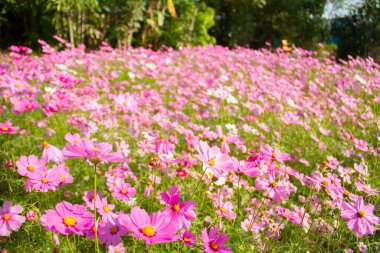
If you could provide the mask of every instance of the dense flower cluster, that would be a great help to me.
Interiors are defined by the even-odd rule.
[[[284,232],[303,240],[306,248],[331,252],[340,247],[346,252],[352,252],[354,247],[363,252],[376,249],[375,243],[356,242],[365,235],[371,241],[380,223],[376,183],[379,179],[375,172],[380,151],[378,143],[380,124],[380,66],[369,59],[354,59],[338,64],[328,57],[318,58],[314,52],[295,48],[291,54],[263,49],[256,51],[244,48],[228,49],[216,46],[185,48],[179,51],[168,49],[155,52],[149,49],[116,50],[104,43],[99,51],[87,52],[84,47],[70,47],[59,52],[41,40],[43,55],[39,57],[29,54],[27,48],[0,57],[0,92],[2,97],[0,111],[0,133],[2,153],[6,163],[4,184],[10,188],[1,199],[19,201],[15,206],[7,200],[0,206],[0,236],[4,238],[39,225],[40,230],[53,235],[54,247],[59,247],[63,235],[69,246],[79,238],[89,238],[94,241],[95,249],[118,253],[127,252],[129,247],[139,247],[154,244],[164,250],[162,243],[169,243],[171,252],[178,251],[178,247],[211,253],[269,251],[283,242]]]

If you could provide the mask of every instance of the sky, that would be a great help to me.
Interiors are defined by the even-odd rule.
[[[339,4],[332,4],[333,1],[329,0],[325,7],[323,17],[329,19],[329,18],[340,17],[344,16],[348,14],[350,10],[350,6],[355,5],[362,3],[363,3],[364,0],[350,0],[334,1],[337,2],[342,2]]]

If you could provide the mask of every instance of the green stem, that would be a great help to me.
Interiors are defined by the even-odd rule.
[[[240,207],[240,173],[238,174],[238,178],[237,193],[237,199],[238,203],[237,203],[238,205],[237,210],[239,213]]]
[[[94,215],[95,237],[95,248],[97,251],[99,253],[99,244],[98,235],[97,216],[96,202],[97,192],[97,187],[96,189],[97,183],[97,167],[95,163],[94,170]]]
[[[260,203],[260,206],[255,215],[253,216],[252,217],[250,224],[249,230],[250,228],[251,230],[254,221],[257,217],[259,213],[260,212],[264,202],[265,199],[264,196]]]
[[[73,251],[69,238],[68,234],[66,237],[68,246],[70,250],[71,253],[73,253]]]
[[[206,172],[206,169],[205,169],[199,181],[198,182],[198,183],[195,188],[193,192],[195,196],[196,191],[202,180],[202,179],[204,176]]]
[[[302,228],[303,225],[304,218],[306,214],[306,209],[307,205],[311,199],[312,197],[312,195],[314,188],[311,186],[308,196],[308,200],[305,203],[303,207],[304,211],[302,217],[301,223],[300,224]]]

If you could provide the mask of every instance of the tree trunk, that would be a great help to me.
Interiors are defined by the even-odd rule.
[[[68,20],[69,28],[70,42],[74,48],[74,45],[75,47],[74,42],[73,26],[72,22],[71,11],[69,11],[68,14]]]

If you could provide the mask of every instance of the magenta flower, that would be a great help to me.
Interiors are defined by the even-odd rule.
[[[192,220],[196,219],[196,214],[194,211],[196,204],[194,201],[186,201],[179,204],[180,198],[180,194],[179,190],[177,186],[170,187],[169,195],[166,191],[162,192],[161,197],[164,202],[170,206],[161,211],[162,213],[168,216],[173,221],[177,223],[180,229],[184,228],[185,229],[189,229]]]
[[[2,207],[0,207],[0,236],[8,236],[10,235],[12,231],[16,231],[20,228],[22,223],[24,223],[26,218],[23,216],[19,215],[23,210],[23,208],[19,205],[12,206],[12,203],[8,201],[5,201]]]
[[[51,231],[60,233],[64,235],[67,235],[73,232],[82,236],[84,232],[87,232],[92,229],[94,217],[92,213],[88,212],[86,207],[82,205],[74,205],[68,202],[64,201],[57,204],[55,210],[50,209],[45,211],[45,214],[41,218],[41,223],[46,229]]]
[[[19,127],[17,126],[12,126],[12,125],[11,121],[7,120],[6,122],[2,123],[0,123],[0,133],[9,134],[15,134],[19,129]]]
[[[37,159],[39,158],[35,155],[31,155],[27,157],[25,156],[21,156],[19,160],[16,163],[17,168],[18,168],[17,172],[22,176],[30,177],[32,175],[39,172],[43,172],[46,171],[46,166],[44,160]]]
[[[119,244],[115,246],[111,245],[108,248],[108,252],[111,253],[125,253],[125,249],[123,245],[121,244],[123,243],[119,243]]]
[[[185,231],[181,234],[180,239],[186,246],[192,246],[196,244],[196,236],[192,233],[189,231]]]
[[[116,245],[120,243],[120,237],[125,235],[127,233],[127,229],[123,226],[117,221],[113,224],[109,222],[107,223],[100,223],[98,230],[100,244],[101,242],[102,244],[106,242],[107,247],[111,245]]]
[[[217,125],[216,128],[216,132],[221,141],[221,149],[220,149],[222,153],[227,154],[230,152],[230,149],[228,145],[228,141],[227,137],[223,135],[222,128],[220,125]]]
[[[97,205],[96,205],[98,212],[102,217],[102,221],[107,223],[108,222],[112,224],[114,224],[116,219],[117,219],[118,215],[112,211],[115,207],[116,206],[112,204],[108,204],[106,196],[105,198],[98,198],[97,201]]]
[[[64,164],[61,164],[57,165],[53,165],[52,169],[50,170],[51,172],[56,174],[59,178],[59,183],[63,185],[69,184],[73,182],[74,180],[74,178],[70,175],[69,170],[69,168],[64,166]]]
[[[169,220],[167,216],[159,212],[154,213],[149,216],[146,211],[138,207],[134,207],[131,211],[130,215],[120,214],[119,219],[120,224],[124,226],[132,232],[132,236],[136,238],[143,239],[147,245],[155,243],[159,243],[172,242],[178,239],[180,237],[174,234],[176,234],[178,230],[178,227],[176,223]]]
[[[38,217],[36,212],[32,211],[28,211],[26,216],[29,222],[30,221],[36,221]]]
[[[219,216],[220,217],[224,217],[228,220],[233,220],[236,218],[236,214],[233,210],[233,206],[231,202],[229,201],[224,203],[223,201],[219,200],[220,201],[215,201],[215,206],[218,208],[216,212]]]
[[[290,155],[287,154],[282,152],[276,148],[274,149],[268,145],[261,145],[260,149],[263,155],[270,159],[275,160],[282,163],[287,160],[290,160]]]
[[[350,202],[343,202],[341,208],[341,217],[347,221],[347,225],[350,230],[354,230],[356,236],[361,237],[366,234],[373,234],[375,230],[375,226],[379,224],[379,217],[374,215],[374,207],[372,204],[364,205],[363,197],[358,197],[356,203]]]
[[[129,202],[131,197],[135,196],[136,192],[136,189],[133,187],[128,183],[127,183],[120,181],[117,187],[113,188],[112,196],[119,200],[121,200],[125,202]]]
[[[210,253],[216,253],[214,252],[223,253],[228,253],[232,252],[230,247],[226,247],[222,245],[226,243],[228,239],[228,238],[224,233],[220,233],[218,237],[217,235],[219,231],[218,229],[211,227],[208,235],[207,230],[207,229],[202,230],[201,235],[201,237],[203,244],[205,252]]]
[[[58,174],[52,170],[48,170],[50,171],[41,172],[33,174],[29,179],[31,184],[32,188],[41,192],[46,192],[50,190],[56,190],[58,187],[61,181],[59,174]]]
[[[123,158],[122,154],[118,152],[112,152],[112,145],[108,143],[94,143],[85,138],[84,138],[77,142],[79,143],[74,142],[73,144],[67,144],[62,152],[65,157],[72,158],[87,158],[91,163],[95,164],[111,162],[123,162],[128,159]]]
[[[288,197],[288,193],[283,185],[280,181],[276,181],[275,174],[276,173],[272,172],[268,174],[268,179],[262,178],[257,179],[255,183],[256,188],[260,190],[264,190],[266,191],[264,195],[273,199],[274,199],[275,203],[279,204],[283,199],[287,199]]]
[[[65,159],[63,155],[61,150],[45,141],[43,141],[42,146],[44,150],[43,151],[42,155],[42,159],[46,162],[52,161],[56,163],[60,163],[64,162]]]
[[[222,153],[219,148],[214,146],[210,148],[208,144],[206,142],[200,141],[196,148],[199,154],[195,155],[199,160],[203,162],[203,169],[207,169],[207,168],[211,169],[214,173],[219,175],[218,169],[219,170],[223,170],[227,169],[231,167],[230,157],[227,155]]]

